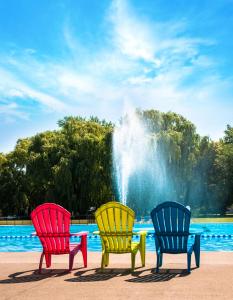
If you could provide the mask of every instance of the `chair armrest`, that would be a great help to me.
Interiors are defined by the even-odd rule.
[[[146,239],[147,231],[141,231],[137,232],[140,234],[140,244],[141,250],[142,248],[145,254],[146,243]]]
[[[147,231],[140,231],[138,232],[133,232],[133,236],[134,235],[146,236],[147,235]]]
[[[159,254],[161,253],[161,247],[159,246],[157,247],[156,248],[156,253]]]
[[[147,231],[139,231],[140,236],[146,236],[147,235]]]
[[[100,235],[100,232],[99,231],[95,231],[91,234],[96,235]]]
[[[193,242],[191,245],[190,244],[188,248],[187,246],[187,253],[192,254],[194,248],[194,244]]]
[[[70,236],[85,236],[89,233],[87,232],[81,232],[77,233],[71,233]]]
[[[198,230],[200,231],[196,230],[191,230],[190,232],[189,230],[189,235],[201,235],[203,232],[203,230]]]

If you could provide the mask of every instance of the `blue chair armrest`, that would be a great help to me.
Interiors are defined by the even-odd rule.
[[[158,254],[161,254],[161,247],[159,245],[156,249],[156,253]]]
[[[156,252],[159,253],[160,253],[161,250],[159,249],[161,249],[159,240],[157,235],[155,233],[155,242]]]
[[[193,245],[194,245],[193,248],[194,246],[194,250],[196,250],[200,252],[200,242],[201,234],[204,232],[201,230],[191,230],[189,233],[189,235],[194,235],[195,237]]]
[[[190,232],[189,230],[189,235],[201,235],[203,232],[203,230],[191,230]]]
[[[194,249],[194,246],[195,242],[191,244],[190,244],[187,250],[188,255],[189,254],[193,254],[192,253]]]

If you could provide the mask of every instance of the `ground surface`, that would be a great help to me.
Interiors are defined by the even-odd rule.
[[[221,300],[226,299],[233,300],[233,252],[219,252],[201,253],[201,267],[198,269],[193,269],[191,274],[187,274],[184,269],[186,268],[186,256],[182,255],[165,255],[163,267],[159,274],[154,273],[155,257],[155,253],[147,253],[146,260],[146,268],[140,268],[139,256],[136,269],[132,274],[128,268],[130,264],[130,258],[128,254],[124,255],[114,255],[110,256],[110,266],[102,272],[99,270],[101,254],[92,252],[88,254],[88,268],[84,269],[81,265],[81,255],[77,254],[74,266],[74,270],[69,274],[65,270],[68,264],[68,258],[66,255],[54,257],[52,269],[44,270],[41,276],[37,271],[40,253],[26,253],[0,253],[0,300],[21,299],[40,299],[44,300],[49,299],[79,299],[83,300],[88,299],[100,300],[107,299],[113,300],[118,299],[124,300],[137,299],[173,299],[171,300],[180,299],[217,299]]]

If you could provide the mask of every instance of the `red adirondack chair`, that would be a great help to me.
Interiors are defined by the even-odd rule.
[[[82,252],[84,267],[88,266],[87,265],[87,233],[83,232],[72,234],[70,232],[70,212],[61,206],[53,203],[45,203],[40,205],[33,210],[31,214],[31,219],[36,231],[36,234],[39,238],[41,242],[43,247],[43,251],[41,255],[39,266],[39,272],[41,272],[42,265],[44,256],[45,256],[46,266],[47,268],[51,266],[51,255],[69,254],[69,271],[71,271],[73,266],[74,257],[80,249],[81,253]],[[81,236],[81,242],[77,244],[70,244],[70,236]]]

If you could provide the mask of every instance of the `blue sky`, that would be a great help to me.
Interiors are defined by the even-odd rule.
[[[157,109],[165,112],[170,110],[182,114],[196,125],[198,134],[210,136],[214,141],[222,136],[227,123],[233,125],[233,41],[232,37],[233,25],[233,0],[227,0],[143,0],[112,0],[50,0],[33,1],[29,0],[0,0],[0,152],[12,151],[17,139],[33,135],[44,130],[57,128],[57,121],[67,115],[96,116],[117,122],[127,105],[144,109]]]

